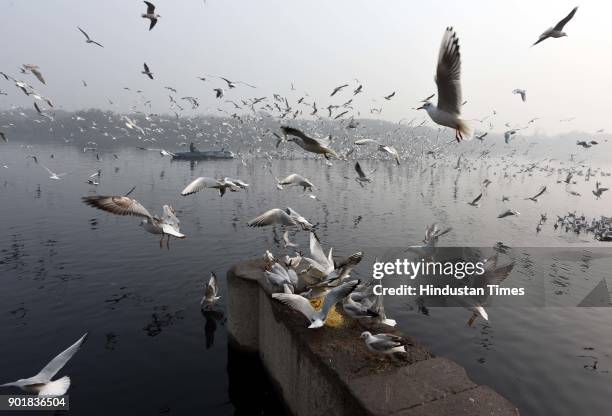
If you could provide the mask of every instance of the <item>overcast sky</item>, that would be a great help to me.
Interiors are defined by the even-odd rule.
[[[147,21],[140,17],[146,6],[138,0],[0,0],[1,70],[30,82],[60,107],[70,110],[93,107],[126,111],[138,101],[136,95],[123,90],[124,86],[143,90],[146,97],[152,100],[152,112],[170,112],[166,86],[178,88],[178,97],[190,95],[200,98],[202,112],[215,112],[219,104],[230,110],[231,105],[215,100],[212,89],[225,83],[213,78],[205,83],[195,78],[209,73],[256,84],[257,90],[242,86],[227,93],[229,99],[270,95],[273,91],[296,98],[307,92],[321,108],[331,103],[340,104],[353,96],[348,90],[338,97],[328,98],[332,88],[345,82],[355,86],[354,77],[364,84],[364,93],[355,97],[355,110],[370,118],[370,108],[384,107],[380,118],[392,121],[414,117],[416,102],[435,91],[434,74],[439,44],[446,25],[454,26],[461,41],[465,119],[481,118],[497,110],[496,130],[502,130],[505,122],[522,124],[537,115],[541,133],[581,130],[592,132],[603,127],[612,132],[611,101],[606,94],[612,92],[612,38],[609,21],[612,14],[612,1],[583,1],[573,20],[566,27],[569,37],[549,40],[530,48],[541,32],[565,16],[577,4],[563,0],[547,1],[471,1],[251,0],[154,0],[161,19],[150,33]],[[31,100],[1,78],[0,89],[10,94],[0,97],[0,107],[5,108],[13,104],[31,106]],[[46,87],[30,76],[17,73],[22,63],[38,64],[47,80]],[[81,26],[105,48],[87,45],[75,26]],[[143,62],[147,62],[156,78],[153,82],[140,73]],[[527,104],[511,93],[514,88],[527,89]],[[396,90],[394,99],[386,102],[382,97]],[[559,119],[577,117],[571,122],[559,123]],[[292,82],[297,91],[289,91]],[[81,79],[89,84],[84,89]]]

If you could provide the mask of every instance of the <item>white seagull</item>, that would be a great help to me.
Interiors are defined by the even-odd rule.
[[[379,151],[388,153],[393,157],[398,165],[400,164],[400,157],[397,151],[394,147],[380,143],[379,141],[372,139],[362,139],[354,141],[354,144],[359,145],[375,144],[378,148]]]
[[[200,191],[201,190],[206,188],[217,189],[220,196],[224,195],[228,189],[232,191],[236,191],[241,188],[232,182],[224,179],[218,179],[207,177],[198,177],[189,184],[181,191],[181,195],[184,196],[190,195]]]
[[[219,290],[218,285],[216,273],[212,272],[209,280],[205,287],[205,293],[200,303],[201,307],[207,310],[212,309],[216,301],[220,299],[218,295]]]
[[[68,390],[70,386],[70,378],[66,376],[53,381],[51,380],[67,363],[80,348],[89,334],[85,333],[82,337],[69,347],[54,358],[35,376],[25,379],[20,379],[16,381],[0,385],[0,387],[9,387],[11,386],[18,387],[27,392],[36,393],[40,396],[60,396],[65,394]]]
[[[77,27],[80,32],[86,37],[86,43],[90,44],[94,44],[100,47],[103,47],[103,45],[91,39],[89,36],[82,28],[78,27]],[[85,86],[87,85],[84,82]]]
[[[285,141],[293,141],[306,151],[318,154],[323,154],[326,159],[332,157],[339,159],[338,155],[334,150],[329,147],[330,141],[329,137],[326,141],[318,139],[311,138],[298,129],[286,126],[281,126],[281,130],[284,135]],[[287,136],[292,136],[288,138]]]
[[[308,328],[318,328],[323,327],[328,315],[331,310],[338,302],[343,300],[347,296],[358,286],[359,280],[352,281],[343,283],[329,291],[325,297],[322,308],[318,311],[314,309],[309,300],[300,295],[285,293],[276,293],[272,294],[272,298],[277,300],[289,306],[293,309],[303,314],[309,320],[310,324]]]
[[[437,124],[455,129],[455,137],[458,142],[462,140],[471,140],[473,133],[473,129],[463,120],[459,118],[461,113],[462,99],[461,82],[460,78],[461,72],[461,64],[458,38],[451,26],[445,31],[440,48],[435,80],[437,85],[438,95],[438,102],[437,107],[427,100],[419,109],[425,109],[433,121]]]
[[[274,208],[269,210],[251,220],[246,224],[250,227],[260,227],[272,225],[295,226],[299,226],[305,230],[309,230],[312,228],[312,224],[302,216],[290,207],[284,208],[286,209]]]
[[[134,199],[127,196],[111,196],[95,195],[82,198],[82,202],[88,205],[117,215],[126,216],[135,216],[144,218],[141,224],[146,231],[153,234],[161,234],[160,245],[162,247],[164,238],[168,237],[167,248],[171,236],[181,239],[187,238],[184,234],[180,233],[180,223],[172,207],[167,205],[163,205],[163,214],[161,218],[151,215],[147,209]]]
[[[368,331],[364,331],[361,335],[361,338],[364,339],[366,346],[370,351],[380,354],[406,353],[405,346],[401,345],[402,338],[391,334],[386,334],[384,333],[373,335]]]
[[[575,7],[567,16],[560,21],[553,27],[548,29],[541,34],[539,38],[532,46],[534,46],[548,38],[558,38],[563,37],[568,35],[563,31],[564,26],[571,20],[579,7]]]
[[[305,193],[306,190],[312,191],[312,188],[314,188],[314,184],[308,179],[298,174],[293,173],[282,179],[275,178],[277,183],[277,188],[281,190],[284,189],[283,186],[302,186]]]

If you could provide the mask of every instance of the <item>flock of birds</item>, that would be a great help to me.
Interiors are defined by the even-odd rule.
[[[374,148],[368,159],[378,154],[400,165],[404,159],[433,157],[433,162],[424,169],[444,163],[450,156],[444,153],[450,143],[476,139],[484,144],[488,131],[476,133],[469,120],[462,119],[461,58],[458,36],[450,26],[445,30],[440,47],[435,78],[437,92],[420,101],[419,109],[425,110],[438,134],[449,128],[454,131],[454,140],[429,148],[415,140],[404,149],[390,144],[394,135],[415,135],[419,128],[427,128],[427,120],[403,122],[384,138],[363,137],[353,141],[316,134],[339,122],[343,131],[359,132],[361,122],[352,114],[354,97],[364,92],[365,86],[358,79],[349,100],[323,107],[306,94],[292,104],[280,94],[242,99],[240,103],[227,99],[237,112],[231,113],[219,107],[227,117],[213,129],[210,123],[202,125],[178,116],[184,104],[176,99],[176,89],[168,85],[170,105],[176,116],[173,127],[164,130],[161,125],[172,126],[171,121],[161,116],[144,112],[137,117],[121,116],[121,128],[112,114],[107,116],[107,127],[91,119],[91,125],[79,127],[81,134],[97,132],[102,137],[116,140],[116,135],[137,135],[141,150],[158,152],[163,157],[172,157],[175,153],[155,146],[155,136],[173,132],[183,139],[178,145],[186,146],[193,137],[201,143],[231,145],[226,137],[256,136],[256,144],[238,155],[244,165],[250,157],[264,156],[269,170],[274,156],[287,155],[286,145],[292,143],[307,153],[325,158],[325,163],[355,159],[359,148]],[[316,226],[292,207],[269,209],[247,222],[250,227],[278,226],[284,228],[283,240],[285,248],[297,248],[290,239],[287,229],[297,229],[309,233],[310,256],[303,256],[301,252],[279,259],[267,250],[264,256],[266,262],[265,281],[277,290],[271,297],[303,315],[311,328],[322,328],[339,304],[346,316],[368,324],[372,322],[392,327],[396,322],[385,315],[382,296],[373,294],[373,282],[351,279],[351,271],[364,258],[361,251],[341,260],[334,259],[331,249],[325,253],[316,234]],[[131,195],[133,188],[124,195],[92,195],[81,198],[84,204],[116,215],[139,217],[144,231],[160,236],[159,245],[169,247],[170,238],[186,239],[172,205],[163,205],[161,216],[154,215]],[[0,387],[12,386],[43,395],[64,395],[70,386],[69,376],[51,380],[85,342],[86,334],[57,356],[35,376],[4,384]],[[563,176],[558,182],[570,195],[581,196],[574,189],[575,177],[584,176],[586,181],[598,171],[590,168],[584,173],[580,165],[553,167],[551,159],[545,162],[520,164],[518,173],[531,175],[538,170],[549,176],[555,173]],[[612,238],[612,219],[588,220],[574,212],[558,218],[553,227],[578,232],[593,232],[598,239]],[[210,188],[222,196],[229,192],[241,192],[251,185],[240,179],[201,176],[188,183],[180,193],[184,198]],[[1,71],[3,77],[32,99],[38,116],[33,123],[50,123],[49,131],[54,132],[54,116],[40,107],[45,103],[51,109],[54,103],[29,84]],[[360,335],[369,351],[385,355],[405,352],[401,338],[391,334],[365,331]],[[277,188],[300,187],[314,199],[315,184],[302,174],[292,173],[283,178],[275,178]],[[201,304],[204,310],[213,310],[221,297],[217,277],[213,272],[205,286]],[[228,91],[242,86],[253,89],[254,85],[224,77],[207,75],[198,79],[207,83],[211,78],[223,81],[224,85],[213,89],[216,98],[222,100]],[[429,254],[441,237],[452,230],[434,225],[427,227],[421,249]],[[540,35],[534,46],[547,39],[567,36],[562,30],[577,12],[575,7],[564,19]],[[455,169],[473,170],[492,152],[489,146],[471,161],[459,155]],[[317,117],[321,125],[311,133],[289,124],[302,115]],[[354,180],[363,188],[375,180],[356,160]],[[161,17],[152,3],[145,0],[146,10],[141,17],[150,21],[149,30],[153,29]],[[523,127],[506,124],[508,129],[503,136],[507,145],[524,129],[533,124],[538,118],[533,118]],[[20,68],[21,74],[31,74],[42,84],[47,83],[38,65],[25,64]],[[493,181],[484,179],[481,193],[465,202],[475,209],[485,202],[486,189]],[[56,173],[43,164],[39,155],[29,155],[31,159],[48,173],[51,180],[62,180],[67,173]],[[477,316],[488,319],[484,305],[468,305],[473,314],[470,325]],[[547,193],[547,186],[542,186],[538,192],[523,199],[536,203]],[[341,97],[350,85],[346,83],[333,88],[329,97]],[[97,161],[101,159],[96,141],[90,141],[82,150],[95,153]],[[92,39],[84,29],[78,27],[88,45],[104,48],[101,43]],[[598,180],[592,194],[599,200],[607,189]],[[575,144],[586,150],[600,143],[594,140],[580,140]],[[179,98],[196,110],[199,106],[197,97],[188,96]],[[87,184],[99,186],[100,170],[87,177]],[[498,215],[500,219],[521,214],[517,210],[508,208]],[[144,62],[142,74],[155,81],[153,70]],[[497,114],[493,113],[476,122],[494,127],[490,119]],[[513,92],[526,102],[527,91],[516,88]],[[276,143],[270,150],[262,150],[263,141]],[[395,99],[394,91],[380,96],[386,101]],[[546,221],[546,214],[542,214],[537,226],[538,232]],[[508,163],[515,154],[514,150],[498,163]],[[0,137],[7,143],[9,134],[0,130]],[[371,114],[381,114],[381,107],[370,109]],[[86,122],[85,118],[76,115],[73,121]],[[326,118],[318,113],[324,107],[327,111]],[[398,137],[397,142],[406,143],[406,137]],[[600,169],[601,177],[611,175]],[[502,195],[501,200],[506,203],[510,198]],[[151,106],[146,99],[139,104]],[[504,177],[513,175],[505,169]],[[430,101],[437,95],[437,104]]]

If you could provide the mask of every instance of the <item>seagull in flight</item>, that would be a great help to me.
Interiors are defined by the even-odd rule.
[[[16,381],[0,385],[0,387],[18,387],[27,392],[36,393],[40,396],[60,396],[66,394],[70,386],[70,378],[65,376],[56,380],[51,380],[68,362],[80,348],[87,338],[88,333],[85,333],[82,337],[69,347],[54,358],[35,376],[25,379],[20,379]]]
[[[387,100],[391,100],[391,97],[392,99],[395,95],[396,93],[394,90],[392,93],[386,96],[384,96],[384,99]]]
[[[315,139],[308,136],[298,129],[286,126],[281,126],[281,130],[284,136],[284,141],[293,141],[306,151],[318,154],[323,154],[326,159],[332,157],[339,159],[338,155],[334,150],[329,147],[329,138],[324,142],[323,140]],[[292,136],[288,138],[287,136]]]
[[[152,81],[154,79],[153,74],[150,70],[147,64],[145,62],[143,65],[144,69],[141,73],[148,76]]]
[[[296,211],[289,207],[285,208],[286,209],[274,208],[269,210],[251,220],[246,224],[250,227],[260,227],[272,225],[280,225],[292,227],[293,226],[299,226],[304,230],[310,230],[313,226],[309,221]]]
[[[571,20],[577,11],[578,7],[576,6],[566,17],[561,20],[553,27],[548,29],[541,34],[539,38],[532,46],[534,46],[543,41],[549,38],[558,38],[563,37],[568,35],[563,31],[564,26]]]
[[[473,130],[464,120],[460,119],[462,101],[461,84],[461,65],[459,41],[455,32],[451,26],[445,31],[440,48],[435,80],[437,85],[438,95],[438,102],[437,106],[427,100],[419,109],[425,109],[432,120],[437,124],[455,129],[455,139],[459,142],[462,140],[471,140],[473,134]]]
[[[40,165],[48,172],[50,176],[49,178],[52,179],[56,180],[60,180],[67,174],[65,173],[58,174],[50,170],[50,169],[40,162],[39,162],[37,157],[33,155],[28,155],[30,156],[26,156],[26,158],[32,158],[35,162],[35,163]]]
[[[479,195],[470,202],[471,201],[466,201],[466,203],[472,206],[477,207],[479,206],[479,202],[483,195],[481,192]]]
[[[531,197],[528,197],[524,199],[526,200],[530,200],[534,202],[537,202],[539,197],[546,192],[546,186],[543,186],[537,194]]]
[[[329,313],[335,305],[349,295],[357,287],[360,282],[359,280],[354,280],[349,282],[345,282],[330,290],[324,298],[322,309],[318,311],[314,309],[309,300],[300,295],[287,293],[276,293],[272,294],[272,298],[277,300],[299,312],[307,318],[310,323],[309,328],[318,328],[323,327]]]
[[[91,39],[89,36],[82,28],[78,27],[77,27],[80,32],[86,37],[86,43],[90,44],[94,44],[100,47],[103,47],[103,45]]]
[[[504,218],[510,216],[516,215],[520,215],[520,213],[519,212],[514,210],[509,209],[499,214],[497,218]]]
[[[219,290],[217,278],[216,273],[212,272],[209,280],[205,287],[205,293],[200,303],[201,307],[206,310],[211,310],[216,302],[221,298],[218,296]]]
[[[361,139],[354,142],[354,144],[359,145],[374,144],[378,146],[378,150],[382,152],[386,152],[392,156],[395,160],[398,165],[400,165],[400,158],[399,154],[395,148],[391,146],[382,144],[376,140],[372,139]]]
[[[23,73],[31,73],[36,76],[36,77],[42,84],[46,84],[46,83],[38,66],[37,65],[29,64],[23,64],[21,69]]]
[[[163,246],[164,237],[168,236],[168,249],[170,236],[182,239],[186,238],[185,234],[180,233],[180,223],[173,208],[168,205],[163,205],[163,214],[161,218],[150,214],[148,210],[136,200],[127,196],[132,192],[134,188],[124,196],[111,196],[97,195],[82,197],[82,202],[90,206],[116,215],[127,216],[134,216],[144,218],[140,225],[148,232],[152,234],[161,234],[160,247]]]
[[[142,18],[146,18],[150,20],[150,25],[149,30],[152,30],[155,25],[156,25],[157,21],[161,16],[157,14],[155,14],[155,5],[149,2],[149,1],[145,1],[143,2],[147,5],[147,9],[146,13],[142,14]]]
[[[363,183],[366,182],[372,182],[372,179],[365,174],[358,161],[355,164],[354,168],[358,175],[355,179],[363,188]]]
[[[330,95],[330,97],[333,96],[344,88],[348,86],[348,84],[344,84],[334,88],[334,89]]]
[[[221,197],[225,194],[228,189],[231,191],[238,191],[241,187],[227,179],[217,179],[209,177],[198,177],[190,183],[181,191],[181,195],[184,196],[190,195],[200,191],[206,188],[217,189]]]
[[[277,188],[281,190],[284,189],[283,186],[302,186],[305,193],[306,190],[312,191],[314,184],[310,180],[306,178],[301,175],[293,173],[284,178],[280,180],[276,177],[277,184]]]
[[[236,84],[242,84],[248,86],[252,88],[256,88],[256,87],[250,84],[240,81],[230,81],[229,79],[222,77],[218,77],[223,80],[227,83],[229,89],[232,89],[236,87]]]
[[[515,89],[511,92],[513,92],[513,94],[519,94],[523,102],[526,102],[526,90],[522,89]]]

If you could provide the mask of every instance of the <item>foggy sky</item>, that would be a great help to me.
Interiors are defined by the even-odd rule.
[[[537,132],[549,134],[573,130],[593,131],[602,128],[612,131],[610,112],[612,37],[608,28],[612,5],[609,1],[584,1],[573,19],[565,28],[569,37],[549,40],[530,48],[541,32],[565,16],[577,3],[564,1],[410,1],[312,0],[154,0],[161,18],[154,30],[148,32],[148,21],[140,17],[146,6],[138,0],[12,0],[0,0],[0,33],[3,40],[0,70],[26,81],[67,111],[93,107],[126,112],[135,104],[139,110],[161,113],[170,113],[167,85],[179,90],[175,97],[194,96],[200,99],[199,113],[218,114],[217,105],[231,111],[232,105],[215,99],[212,88],[225,86],[222,80],[210,78],[204,83],[195,77],[211,74],[255,84],[257,89],[242,86],[227,92],[226,99],[269,96],[275,91],[294,101],[307,92],[320,108],[353,98],[348,88],[336,97],[328,97],[334,86],[347,83],[356,88],[356,77],[364,86],[364,93],[354,97],[355,115],[398,121],[403,118],[423,117],[426,113],[413,110],[419,100],[435,91],[434,74],[440,40],[446,26],[454,26],[459,36],[462,54],[464,113],[465,119],[482,118],[496,109],[495,130],[505,130],[504,122],[521,125],[538,116]],[[31,100],[2,78],[0,88],[10,96],[0,96],[0,108],[5,109],[14,104],[31,108]],[[45,87],[30,75],[19,74],[18,67],[26,62],[39,65],[48,83]],[[139,96],[122,88],[143,89],[145,98],[152,100],[152,109],[145,109]],[[81,27],[105,48],[86,44],[76,25]],[[140,73],[143,62],[147,62],[156,78],[153,82]],[[511,93],[514,88],[527,89],[527,104]],[[384,107],[381,115],[371,116],[370,108]],[[382,97],[396,90],[394,99],[386,102]],[[571,122],[559,123],[559,119],[577,117]],[[297,91],[289,91],[292,82]]]

